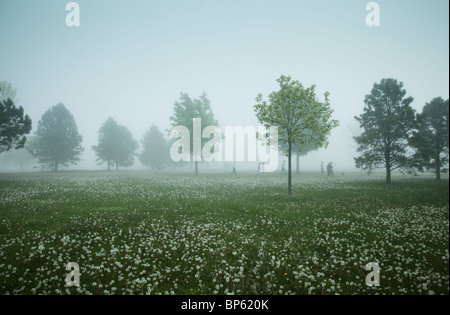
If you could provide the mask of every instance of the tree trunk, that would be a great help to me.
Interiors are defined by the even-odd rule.
[[[391,184],[391,171],[390,166],[388,167],[386,167],[386,184]]]
[[[198,174],[198,161],[195,161],[195,176],[199,175]]]
[[[108,159],[107,164],[107,170],[110,171],[110,162]]]
[[[116,171],[118,171],[119,167],[118,163],[116,163]]]
[[[58,161],[55,161],[54,167],[54,171],[57,172],[58,170]]]
[[[292,146],[292,140],[288,140],[288,178],[288,195],[291,196],[292,194],[292,184],[291,186],[292,180],[291,172],[292,168],[291,166]]]
[[[296,157],[296,172],[298,175],[299,171],[299,155],[297,152]]]
[[[390,150],[388,149],[385,153],[386,172],[386,184],[391,184],[391,171],[390,154]]]
[[[436,160],[436,180],[441,180],[440,171],[441,165],[440,161],[440,157],[438,153]]]

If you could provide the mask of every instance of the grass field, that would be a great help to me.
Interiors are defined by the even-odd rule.
[[[411,177],[393,176],[393,184],[387,186],[379,175],[350,174],[330,178],[313,174],[295,174],[293,182],[294,197],[287,196],[287,178],[277,174],[257,176],[253,173],[234,176],[219,174],[200,174],[197,178],[187,173],[115,172],[65,172],[55,173],[0,174],[0,294],[449,294],[449,186],[448,177],[437,183],[432,176]],[[368,272],[363,266],[376,261],[380,267],[380,287],[368,287],[364,281]],[[65,282],[68,272],[65,268],[68,262],[78,262],[81,271],[79,287],[68,287]]]

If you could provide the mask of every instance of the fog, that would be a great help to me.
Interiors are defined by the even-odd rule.
[[[44,112],[61,101],[72,114],[82,135],[84,150],[81,163],[64,169],[106,169],[106,165],[97,165],[92,146],[97,144],[99,128],[110,116],[131,131],[135,140],[139,142],[153,123],[168,137],[173,106],[183,92],[194,98],[206,93],[219,126],[259,126],[253,108],[256,96],[261,92],[265,98],[278,88],[276,79],[287,74],[307,87],[314,84],[320,101],[325,91],[330,92],[331,106],[340,125],[331,132],[328,146],[300,158],[300,171],[320,171],[320,163],[333,162],[337,172],[354,170],[355,144],[352,138],[359,131],[353,116],[363,113],[365,95],[370,93],[373,84],[384,78],[394,78],[403,83],[408,95],[414,97],[413,108],[420,112],[425,103],[439,96],[449,98],[449,34],[448,1],[377,1],[380,7],[380,26],[366,26],[366,1],[199,1],[77,1],[80,8],[80,26],[67,26],[65,1],[31,1],[1,0],[0,5],[0,36],[3,44],[0,62],[0,80],[6,80],[17,89],[18,103],[33,120],[33,134]],[[258,162],[238,164],[238,169],[256,170]],[[131,170],[144,168],[137,158]],[[216,168],[231,171],[230,167],[219,163]],[[16,169],[3,165],[1,171]]]

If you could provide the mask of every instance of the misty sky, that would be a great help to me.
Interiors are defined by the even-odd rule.
[[[95,157],[91,148],[97,141],[97,131],[109,116],[129,128],[136,140],[140,141],[145,131],[154,123],[163,131],[169,128],[173,105],[182,91],[194,98],[206,92],[211,102],[212,109],[220,125],[257,125],[253,107],[258,92],[266,96],[277,88],[276,80],[281,74],[288,75],[308,86],[315,84],[321,100],[324,91],[329,91],[334,115],[342,124],[332,132],[328,149],[311,153],[302,160],[302,169],[320,168],[320,161],[334,161],[338,169],[353,168],[356,146],[349,136],[350,125],[355,125],[353,117],[362,113],[365,97],[375,83],[389,76],[403,82],[408,95],[414,98],[412,105],[418,111],[434,97],[449,98],[449,0],[395,0],[377,1],[381,10],[379,27],[368,27],[365,22],[367,1],[361,0],[278,0],[274,1],[252,0],[173,0],[169,1],[79,0],[81,26],[69,27],[65,24],[67,0],[0,0],[0,80],[7,80],[16,88],[19,103],[32,118],[34,131],[43,112],[62,101],[72,114],[83,137],[84,159],[78,168],[88,168],[94,165]]]

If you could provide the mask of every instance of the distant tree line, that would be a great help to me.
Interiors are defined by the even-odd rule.
[[[413,98],[407,95],[402,83],[390,78],[374,84],[370,94],[365,96],[363,113],[355,118],[362,130],[361,134],[354,138],[358,146],[357,151],[360,155],[355,158],[355,166],[371,173],[376,168],[386,169],[386,183],[391,183],[391,171],[398,170],[408,172],[421,171],[433,171],[436,175],[436,179],[440,179],[441,172],[448,171],[449,153],[449,101],[438,97],[425,104],[421,113],[416,113],[411,106]],[[256,99],[257,103],[254,108],[258,121],[265,126],[277,126],[279,131],[279,149],[288,159],[288,193],[292,194],[291,183],[291,158],[296,155],[298,168],[298,157],[318,148],[327,146],[329,132],[340,123],[330,118],[333,112],[330,106],[328,91],[324,95],[324,101],[318,101],[314,85],[308,88],[287,76],[281,76],[278,80],[279,90],[272,92],[265,101],[260,93]],[[17,105],[16,90],[6,81],[0,81],[0,152],[26,148],[38,162],[54,172],[62,166],[77,164],[83,151],[82,138],[78,131],[75,119],[66,107],[60,103],[47,110],[40,119],[33,137],[26,139],[33,126],[30,117],[24,114],[24,109]],[[131,132],[124,126],[119,124],[112,118],[108,118],[98,130],[98,143],[92,147],[99,164],[105,163],[108,170],[131,166],[137,157],[143,165],[153,169],[160,169],[174,165],[169,156],[170,147],[174,140],[167,140],[162,132],[154,124],[149,128],[140,142],[142,149],[138,155],[139,143],[133,139]],[[185,93],[181,93],[179,100],[174,103],[173,115],[169,118],[173,126],[182,125],[187,127],[192,135],[193,118],[201,118],[202,126],[213,125],[218,126],[210,106],[210,102],[205,93],[194,100]],[[195,173],[199,172],[195,162]]]

